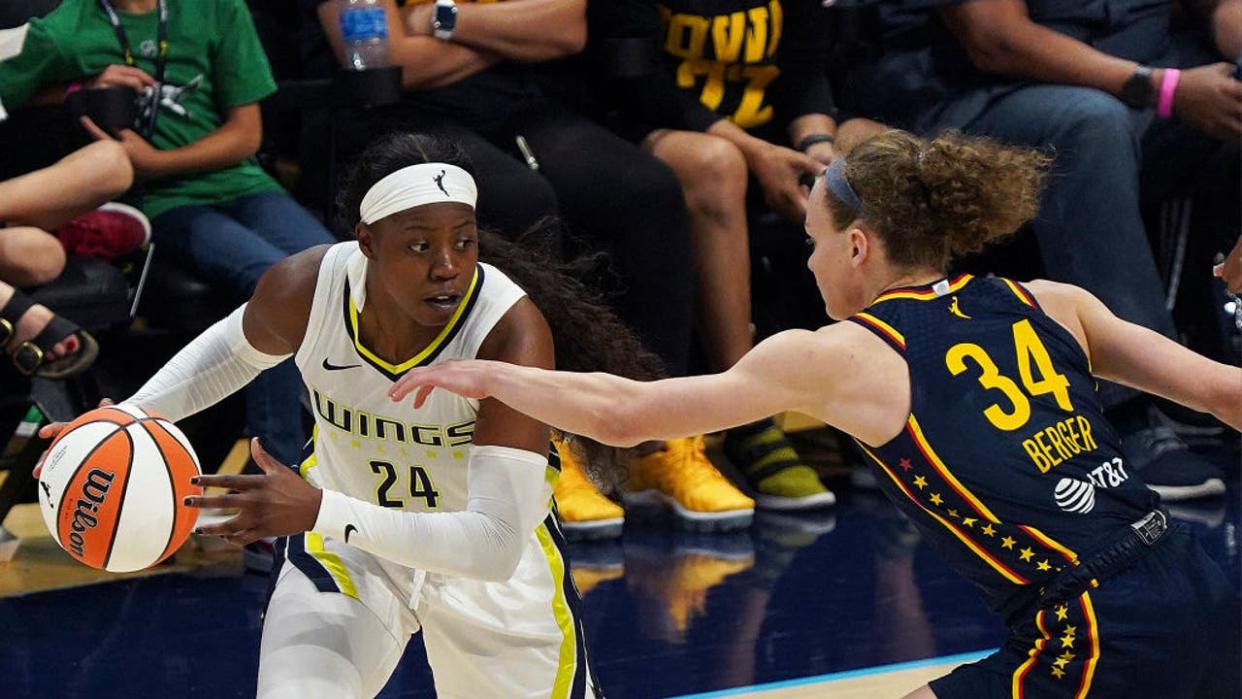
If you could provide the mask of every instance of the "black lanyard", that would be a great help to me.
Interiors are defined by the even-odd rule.
[[[149,114],[144,115],[148,135],[154,132],[165,76],[169,44],[167,35],[168,31],[168,15],[167,0],[158,0],[158,55],[155,62],[155,72],[156,92],[150,103]],[[99,0],[99,4],[106,14],[123,51],[123,56],[127,65],[133,67],[136,63],[130,43],[116,11],[109,0]]]

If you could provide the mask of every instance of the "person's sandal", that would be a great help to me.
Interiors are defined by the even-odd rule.
[[[11,355],[11,360],[18,371],[26,376],[34,376],[54,380],[72,377],[84,371],[92,365],[98,356],[98,344],[92,336],[73,322],[54,314],[46,326],[32,339],[22,342]],[[0,309],[0,347],[6,346],[15,334],[19,320],[36,303],[17,289],[4,307]],[[79,346],[77,350],[68,355],[55,360],[47,360],[47,354],[53,347],[71,336],[76,336]]]

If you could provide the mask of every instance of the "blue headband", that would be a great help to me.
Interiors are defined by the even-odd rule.
[[[860,198],[850,184],[845,174],[845,168],[846,162],[844,158],[837,158],[827,169],[825,175],[826,184],[831,193],[839,200],[844,203],[856,213],[861,213],[863,206]]]

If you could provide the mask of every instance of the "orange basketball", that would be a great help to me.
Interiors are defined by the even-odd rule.
[[[128,572],[153,566],[175,552],[189,535],[197,519],[197,510],[183,505],[185,496],[202,494],[189,480],[201,472],[199,461],[185,435],[171,422],[131,406],[110,406],[89,411],[70,423],[51,444],[39,478],[41,510],[49,531],[72,557],[89,566],[114,572]]]

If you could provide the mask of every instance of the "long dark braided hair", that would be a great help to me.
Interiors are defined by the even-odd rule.
[[[492,231],[479,229],[479,259],[500,269],[522,288],[545,317],[554,335],[556,368],[571,371],[600,371],[637,380],[652,380],[664,376],[663,363],[643,345],[633,331],[620,320],[599,291],[581,280],[584,275],[599,265],[598,255],[565,262],[552,258],[541,244],[524,244],[524,241],[540,241],[555,237],[555,230],[560,224],[555,218],[544,218],[512,242]],[[359,209],[366,192],[380,179],[405,167],[430,161],[455,165],[474,175],[473,163],[463,148],[455,141],[429,135],[398,132],[383,136],[366,148],[358,159],[337,199],[338,223],[343,230],[353,231],[360,219]],[[563,435],[583,459],[589,476],[606,492],[623,480],[623,451],[570,435]]]

